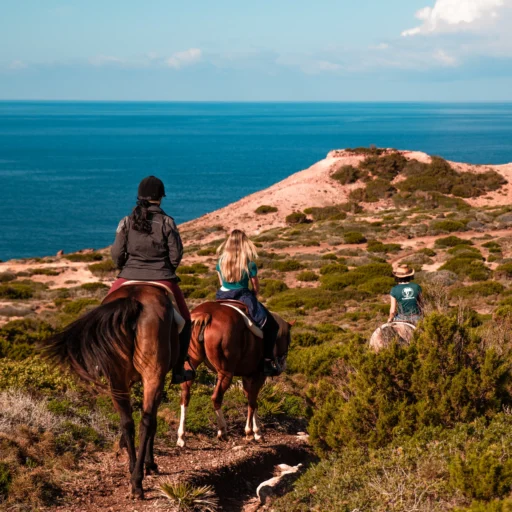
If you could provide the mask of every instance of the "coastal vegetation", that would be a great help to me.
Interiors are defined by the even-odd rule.
[[[331,179],[359,191],[348,203],[312,206],[287,216],[281,209],[254,213],[261,221],[268,212],[283,216],[282,226],[260,230],[254,239],[258,246],[261,298],[269,308],[294,323],[287,373],[265,385],[260,396],[259,412],[269,431],[294,432],[306,429],[317,458],[272,504],[273,510],[294,511],[325,510],[354,511],[507,511],[512,505],[512,373],[512,236],[503,226],[512,209],[501,205],[471,206],[467,200],[500,188],[504,179],[486,171],[477,180],[436,157],[430,164],[409,160],[400,153],[371,148],[350,150],[362,163],[335,169]],[[69,488],[82,486],[84,461],[115,452],[120,420],[108,397],[46,361],[37,349],[56,331],[102,301],[116,271],[106,251],[92,251],[18,264],[3,263],[0,278],[0,504],[15,510],[35,510],[70,503]],[[388,293],[393,283],[392,264],[405,261],[416,269],[416,279],[424,290],[426,315],[408,347],[394,343],[377,354],[368,349],[368,340],[373,330],[388,319]],[[215,249],[223,239],[223,227],[182,233],[188,250],[178,273],[190,307],[214,298],[217,284]],[[187,430],[200,441],[216,432],[216,419],[210,402],[215,378],[205,368],[200,369],[187,416]],[[175,446],[179,411],[179,389],[168,380],[158,418],[157,442],[168,447]],[[226,393],[224,410],[233,438],[242,437],[247,402],[238,380]],[[169,481],[161,488],[169,500],[194,499],[195,483]],[[365,209],[372,198],[390,202],[376,212]],[[140,410],[142,391],[135,384],[132,400],[135,411]]]

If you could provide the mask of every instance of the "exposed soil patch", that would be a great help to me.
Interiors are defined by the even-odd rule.
[[[231,512],[241,511],[245,503],[253,498],[260,483],[272,477],[275,466],[281,463],[292,465],[300,463],[306,465],[315,459],[307,438],[267,429],[264,444],[244,443],[242,436],[234,436],[224,443],[204,436],[191,436],[187,438],[187,447],[183,449],[157,442],[155,449],[156,462],[159,466],[160,474],[156,476],[147,476],[144,481],[145,501],[134,501],[130,498],[129,477],[126,454],[105,453],[84,462],[80,471],[63,484],[64,497],[62,503],[47,510],[73,512],[105,511],[114,512],[139,512],[159,510],[176,510],[168,500],[159,494],[158,484],[161,479],[176,481],[187,481],[197,485],[212,485],[219,499],[221,510]]]

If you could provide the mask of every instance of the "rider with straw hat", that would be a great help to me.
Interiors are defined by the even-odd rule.
[[[390,294],[391,298],[391,304],[388,322],[405,322],[415,324],[420,320],[422,313],[422,290],[420,286],[412,281],[415,273],[408,265],[402,264],[394,269],[393,274],[397,283],[391,290]]]

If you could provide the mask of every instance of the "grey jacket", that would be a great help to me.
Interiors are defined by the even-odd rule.
[[[164,210],[153,204],[148,210],[152,215],[151,219],[152,225],[152,233],[148,234],[134,230],[131,225],[132,219],[128,216],[122,219],[117,229],[115,241],[111,248],[112,260],[121,271],[119,277],[127,279],[142,280],[179,280],[175,272],[181,261],[183,254],[183,245],[180,235],[173,218],[165,214]]]

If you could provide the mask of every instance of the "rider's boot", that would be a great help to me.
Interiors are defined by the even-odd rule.
[[[264,337],[263,341],[264,343],[264,358],[263,375],[272,377],[279,375],[282,371],[278,363],[274,354],[274,349],[277,338],[279,327],[273,316],[269,313],[265,324],[262,329]]]
[[[172,375],[171,384],[180,384],[184,382],[190,381],[195,378],[195,369],[185,370],[184,365],[186,360],[188,360],[188,351],[191,335],[191,321],[188,320],[179,336],[179,352],[178,359],[172,370]]]

